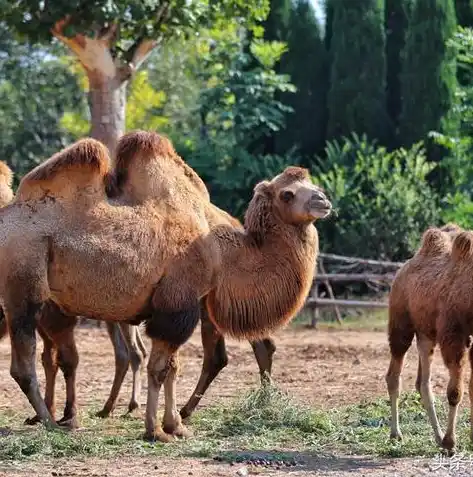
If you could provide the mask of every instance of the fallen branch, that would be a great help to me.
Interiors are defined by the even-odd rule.
[[[359,308],[388,308],[388,302],[367,301],[345,300],[332,299],[320,298],[309,298],[306,302],[305,306],[309,308],[318,307],[326,307],[335,306]]]
[[[400,268],[404,263],[400,262],[380,261],[375,260],[352,257],[341,256],[333,254],[323,253],[319,253],[320,258],[324,258],[332,260],[350,263],[356,263],[368,265],[378,265],[386,267]]]

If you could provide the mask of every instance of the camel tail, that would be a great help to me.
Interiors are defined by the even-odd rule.
[[[77,188],[83,188],[95,184],[105,190],[105,182],[108,176],[110,165],[108,150],[102,143],[91,138],[86,138],[78,141],[54,155],[25,175],[21,181],[17,193],[17,201],[26,200],[43,196],[47,194],[50,196],[65,195]]]
[[[421,246],[418,253],[421,254],[430,256],[437,255],[447,252],[451,250],[451,239],[448,233],[437,228],[430,228],[424,232],[421,243]]]
[[[456,262],[463,261],[467,260],[473,256],[473,233],[469,231],[463,231],[458,234],[453,241],[452,248],[452,260]]]

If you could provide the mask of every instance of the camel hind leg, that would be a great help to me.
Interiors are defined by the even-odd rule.
[[[445,435],[442,441],[442,447],[453,453],[456,442],[456,438],[455,434],[458,411],[458,407],[462,400],[464,391],[463,386],[463,376],[466,353],[469,348],[461,331],[454,330],[454,332],[442,333],[439,342],[443,360],[449,372],[449,381],[447,387],[447,397],[449,405],[448,421]]]
[[[419,361],[420,383],[419,388],[423,404],[426,410],[434,432],[435,439],[438,445],[441,445],[443,437],[435,409],[431,383],[431,369],[435,344],[436,343],[423,336],[417,338],[417,343],[419,355]]]
[[[399,422],[399,400],[401,388],[401,374],[404,362],[405,355],[412,343],[414,336],[414,331],[408,312],[399,313],[390,308],[390,314],[388,328],[388,334],[391,358],[388,370],[386,376],[386,381],[391,403],[391,438],[402,439]]]
[[[41,395],[38,383],[36,369],[36,322],[37,316],[41,309],[42,303],[35,300],[26,298],[18,303],[7,302],[5,308],[11,344],[11,362],[10,373],[28,399],[42,423],[49,428],[55,427],[56,425]]]
[[[103,409],[96,414],[99,417],[104,418],[108,417],[115,408],[119,392],[129,367],[130,360],[128,348],[118,324],[114,322],[106,322],[106,328],[113,346],[115,358],[115,370],[113,382],[109,397],[104,405]]]
[[[141,404],[141,371],[146,359],[147,353],[138,327],[120,322],[120,328],[128,349],[133,378],[132,395],[128,407],[128,413],[131,413],[135,410],[139,409]]]

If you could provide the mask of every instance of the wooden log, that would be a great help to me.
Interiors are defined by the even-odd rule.
[[[388,308],[388,302],[368,301],[346,300],[319,298],[315,299],[309,298],[306,302],[305,306],[309,308],[315,307],[332,306],[337,306],[359,308]]]
[[[330,299],[335,300],[335,296],[334,295],[333,290],[328,279],[326,277],[323,282],[325,285],[328,291],[329,297]],[[342,322],[341,314],[339,309],[337,305],[334,306],[335,312],[336,318],[339,324],[343,323]],[[319,266],[322,273],[322,274],[327,275],[322,260],[319,261]]]
[[[310,308],[311,316],[311,322],[310,327],[314,329],[316,329],[319,317],[319,310],[317,306],[314,306]],[[309,297],[312,299],[316,300],[318,299],[319,289],[319,284],[315,282],[314,283],[311,289]]]
[[[405,263],[401,262],[379,261],[375,260],[367,259],[352,257],[347,257],[333,254],[323,253],[319,253],[319,258],[325,258],[337,261],[345,262],[350,263],[357,263],[369,265],[377,265],[387,267],[399,268]]]
[[[395,274],[372,274],[368,273],[362,274],[337,273],[331,274],[322,273],[317,275],[314,280],[324,282],[328,280],[331,282],[355,282],[378,281],[393,281]]]

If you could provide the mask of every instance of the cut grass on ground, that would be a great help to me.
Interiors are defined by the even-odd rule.
[[[0,415],[0,462],[70,457],[98,456],[103,457],[126,454],[195,457],[211,457],[221,460],[237,460],[246,454],[257,451],[265,454],[267,460],[284,460],[284,452],[323,453],[336,453],[396,457],[419,456],[430,457],[439,453],[433,441],[431,429],[417,393],[405,393],[401,401],[401,425],[404,436],[404,442],[390,441],[389,436],[389,405],[387,399],[380,399],[327,411],[310,408],[294,401],[290,396],[274,387],[267,387],[255,390],[238,398],[232,405],[211,407],[196,412],[190,424],[195,437],[171,444],[149,443],[142,441],[143,423],[141,419],[120,417],[103,420],[93,417],[94,409],[89,410],[81,416],[84,429],[71,433],[60,431],[47,432],[42,427],[30,428],[21,425],[20,416],[13,413]],[[458,451],[463,452],[470,448],[468,433],[469,428],[466,414],[462,414],[458,426]],[[442,424],[446,422],[445,405],[436,404]]]
[[[370,311],[358,316],[354,315],[345,316],[340,324],[334,319],[328,319],[328,312],[323,313],[317,324],[317,330],[334,330],[357,331],[387,331],[388,314],[387,310],[378,310],[376,311]],[[311,321],[310,312],[304,309],[292,322],[292,326],[299,327],[309,325]]]

